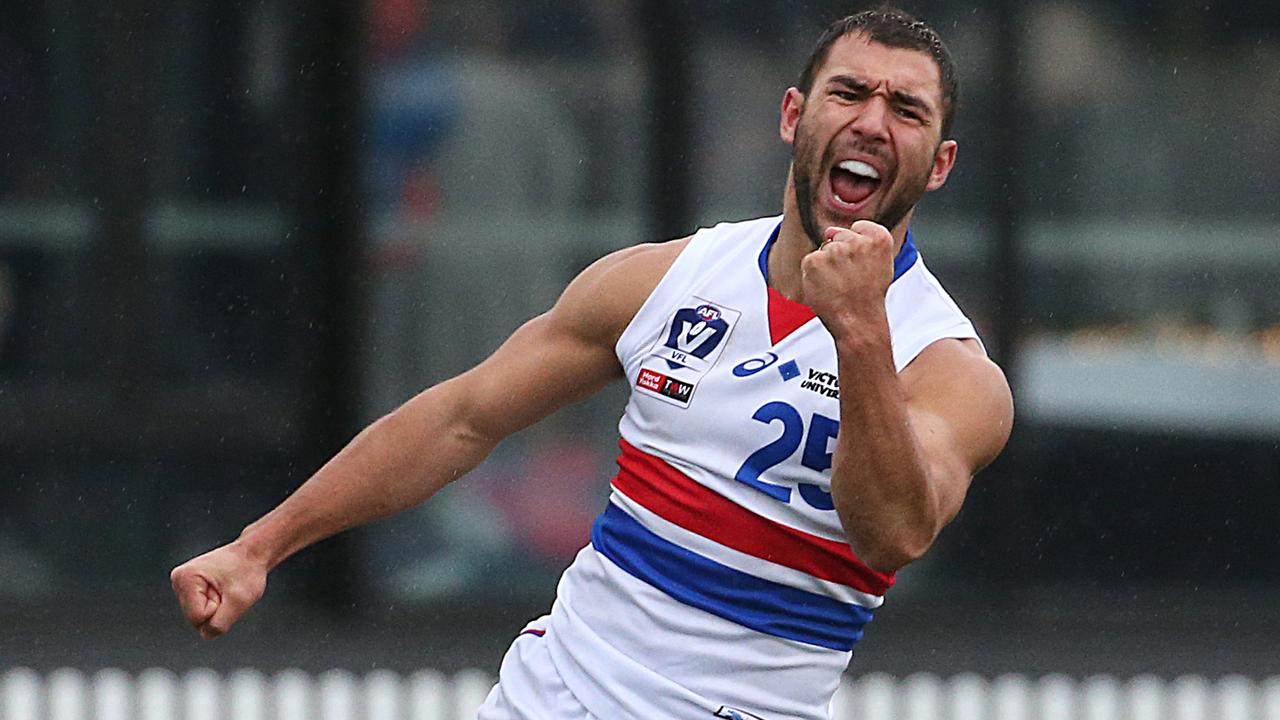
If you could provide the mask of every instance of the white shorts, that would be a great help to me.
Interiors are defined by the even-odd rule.
[[[528,626],[513,642],[502,662],[498,681],[477,713],[476,720],[596,720],[568,689],[555,667],[541,632],[547,626],[545,617]]]

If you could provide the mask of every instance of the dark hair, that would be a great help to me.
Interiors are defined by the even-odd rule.
[[[807,96],[810,92],[818,69],[824,64],[834,43],[841,38],[853,34],[865,35],[869,40],[891,48],[914,50],[929,54],[939,68],[943,117],[941,131],[944,138],[949,137],[959,97],[959,81],[956,69],[949,52],[936,32],[928,25],[900,9],[887,6],[866,11],[840,19],[829,25],[819,39],[798,81],[797,88]]]

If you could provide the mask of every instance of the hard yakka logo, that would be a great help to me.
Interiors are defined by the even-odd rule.
[[[671,378],[663,374],[643,367],[637,379],[637,386],[650,390],[683,403],[688,403],[691,397],[694,385]]]
[[[809,368],[807,378],[801,384],[801,388],[835,399],[839,399],[839,377],[834,373]]]

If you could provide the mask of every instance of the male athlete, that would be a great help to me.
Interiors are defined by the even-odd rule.
[[[897,10],[879,10],[848,17],[828,28],[797,85],[782,100],[780,135],[794,149],[782,216],[718,225],[677,241],[633,247],[604,257],[577,276],[551,310],[529,322],[477,368],[425,391],[369,427],[277,508],[246,528],[237,540],[174,569],[171,580],[186,616],[207,639],[223,634],[263,594],[268,571],[296,551],[326,536],[418,504],[480,463],[501,439],[618,378],[632,390],[620,427],[622,450],[610,500],[584,548],[562,577],[551,613],[531,623],[514,641],[479,719],[727,718],[824,719],[854,643],[899,569],[921,556],[960,507],[973,474],[997,455],[1011,431],[1011,395],[1001,371],[987,359],[970,323],[924,266],[908,227],[921,194],[944,185],[958,147],[948,137],[956,101],[956,75],[947,51],[931,29]]]

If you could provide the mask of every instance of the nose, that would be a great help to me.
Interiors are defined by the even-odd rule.
[[[889,114],[891,110],[887,99],[878,93],[873,93],[862,103],[858,106],[857,113],[848,126],[850,130],[869,139],[888,140]]]

